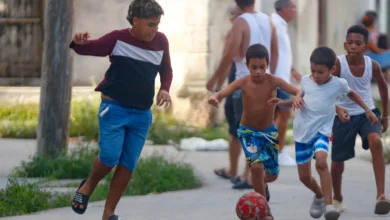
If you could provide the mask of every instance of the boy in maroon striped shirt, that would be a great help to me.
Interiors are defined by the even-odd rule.
[[[159,72],[162,85],[157,95],[157,105],[167,107],[171,105],[171,98],[169,92],[172,79],[172,70],[170,58],[168,41],[165,35],[157,30],[161,17],[164,13],[160,5],[154,0],[135,0],[130,4],[127,19],[133,27],[114,31],[94,40],[88,40],[89,33],[77,33],[69,46],[78,54],[94,56],[109,56],[111,63],[101,83],[96,87],[95,91],[100,92],[102,99],[98,116],[100,130],[99,141],[100,152],[98,158],[94,161],[92,172],[88,179],[82,181],[72,203],[72,209],[79,214],[83,214],[86,210],[90,196],[99,182],[103,178],[116,166],[115,174],[111,182],[110,191],[107,198],[102,219],[107,220],[117,220],[119,216],[115,215],[115,208],[131,178],[145,142],[152,120],[151,108],[155,93],[155,78]]]

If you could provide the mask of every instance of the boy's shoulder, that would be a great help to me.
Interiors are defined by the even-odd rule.
[[[340,77],[332,76],[332,80],[328,83],[331,83],[331,86],[328,88],[331,90],[339,91],[341,88],[341,90],[349,87],[348,82],[346,79]]]
[[[267,80],[275,80],[276,76],[272,74],[268,73],[267,72],[265,76]]]

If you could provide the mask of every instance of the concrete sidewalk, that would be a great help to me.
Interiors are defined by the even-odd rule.
[[[205,182],[205,186],[199,189],[166,193],[155,195],[124,197],[117,208],[117,212],[123,219],[146,220],[220,220],[236,220],[235,205],[240,196],[251,190],[241,191],[232,190],[230,182],[216,177],[213,172],[213,168],[226,166],[228,156],[226,152],[177,152],[173,147],[145,147],[144,156],[156,151],[163,153],[172,158],[185,161],[194,165]],[[390,215],[384,216],[377,216],[373,214],[376,191],[374,178],[371,163],[357,158],[347,163],[343,187],[347,211],[341,216],[340,220],[362,220],[389,219]],[[276,220],[302,220],[311,219],[309,209],[313,195],[299,181],[296,167],[281,167],[280,178],[275,182],[270,184],[271,198],[270,205]],[[96,220],[101,218],[104,202],[90,203],[87,213],[81,216],[73,213],[70,207],[63,208],[30,215],[5,218],[11,220],[68,220],[72,219],[79,220]],[[3,152],[12,153],[17,151],[18,147],[4,151],[4,142],[0,138],[0,161],[5,164]],[[387,167],[386,177],[390,176],[390,166]],[[385,188],[390,189],[390,182],[388,178]],[[23,145],[28,146],[35,144],[25,141]],[[293,148],[288,148],[289,151],[293,154]],[[8,145],[13,145],[14,141],[10,141]],[[241,163],[241,171],[245,164]],[[359,151],[360,155],[365,152]],[[314,174],[317,179],[318,175]]]

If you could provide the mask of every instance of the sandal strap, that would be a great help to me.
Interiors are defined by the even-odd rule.
[[[86,205],[88,202],[89,198],[90,197],[83,194],[79,193],[81,192],[76,192],[74,197],[73,201],[83,205]]]
[[[386,198],[386,195],[382,195],[376,200],[379,201],[388,201],[390,200]]]

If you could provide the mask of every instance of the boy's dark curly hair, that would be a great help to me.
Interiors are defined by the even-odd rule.
[[[159,3],[158,3],[154,0],[134,0],[130,5],[128,10],[128,14],[126,18],[130,23],[132,26],[133,24],[133,19],[134,17],[141,18],[147,18],[158,17],[164,14],[164,12],[162,8]]]

